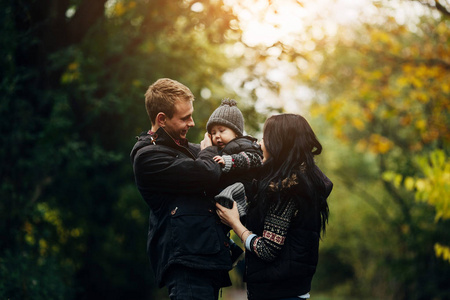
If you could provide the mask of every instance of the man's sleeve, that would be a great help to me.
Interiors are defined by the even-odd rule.
[[[156,192],[163,190],[167,192],[173,191],[177,193],[183,192],[188,193],[198,193],[218,183],[221,173],[221,167],[212,159],[218,153],[215,147],[209,147],[199,152],[198,159],[194,159],[178,154],[164,151],[163,149],[149,152],[144,152],[135,158],[134,165],[137,185]]]

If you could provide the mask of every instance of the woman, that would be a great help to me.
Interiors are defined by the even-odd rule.
[[[332,183],[315,164],[314,156],[321,153],[322,147],[309,124],[302,116],[294,114],[283,114],[270,117],[265,123],[261,145],[264,157],[262,175],[257,184],[257,193],[254,199],[250,200],[246,224],[246,228],[240,221],[235,203],[231,210],[217,204],[217,212],[223,223],[231,227],[244,243],[246,250],[246,269],[245,280],[247,284],[248,299],[290,299],[309,298],[312,278],[315,272],[318,260],[319,240],[328,220],[328,208],[327,199],[332,189]]]

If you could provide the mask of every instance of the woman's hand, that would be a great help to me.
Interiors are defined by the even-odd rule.
[[[210,135],[209,135],[207,131],[204,136],[204,138],[201,142],[200,144],[201,150],[202,150],[210,146],[212,146],[212,143]]]
[[[218,203],[216,203],[216,210],[217,214],[223,223],[230,227],[234,229],[239,225],[242,225],[240,221],[239,214],[236,202],[233,201],[233,205],[232,209],[229,209],[223,206]]]
[[[217,203],[216,204],[217,209],[216,210],[217,213],[222,222],[232,228],[235,233],[240,237],[244,244],[248,236],[253,233],[247,229],[241,222],[240,220],[236,202],[233,202],[233,206],[231,210]]]

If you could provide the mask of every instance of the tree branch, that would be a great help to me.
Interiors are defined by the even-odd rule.
[[[376,54],[382,53],[382,59],[389,61],[392,61],[403,64],[410,63],[419,64],[423,64],[429,66],[440,66],[447,70],[450,70],[450,62],[437,58],[416,58],[418,59],[410,58],[404,58],[398,55],[396,55],[383,51],[383,52],[365,48],[363,47],[354,46],[352,47],[357,47],[358,51],[362,52],[370,52]]]
[[[380,203],[378,201],[376,197],[366,191],[366,189],[356,184],[355,185],[355,181],[348,179],[341,178],[337,178],[342,181],[343,184],[349,188],[349,190],[356,190],[358,191],[356,192],[361,194],[361,199],[362,199],[370,205],[377,213],[382,220],[386,220],[390,222],[387,223],[392,223],[392,220],[389,220],[389,215],[385,207]]]
[[[449,17],[450,17],[450,11],[439,2],[439,0],[435,0],[436,4],[436,6],[437,10],[441,12],[444,16]]]
[[[429,7],[429,8],[438,10],[441,13],[446,17],[450,17],[450,12],[445,6],[441,4],[439,0],[432,1],[435,3],[434,5],[428,1],[418,0],[412,0],[410,1],[418,2],[423,5]]]

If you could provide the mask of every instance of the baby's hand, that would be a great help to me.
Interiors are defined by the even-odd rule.
[[[216,162],[219,163],[219,164],[224,166],[225,165],[224,158],[223,160],[222,156],[216,156],[212,159]]]

